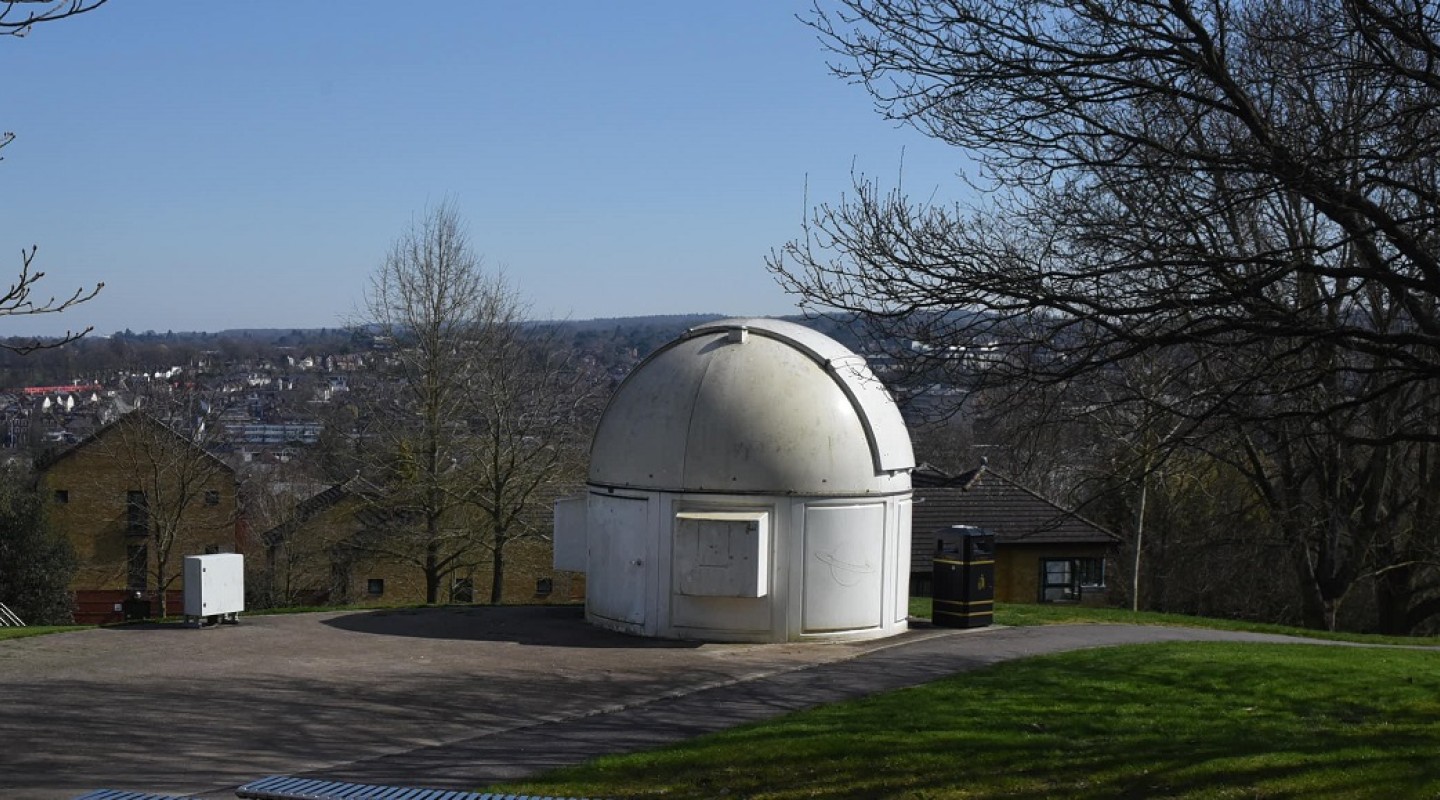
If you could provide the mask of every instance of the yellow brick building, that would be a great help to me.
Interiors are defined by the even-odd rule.
[[[387,550],[380,517],[373,501],[380,491],[362,480],[356,479],[331,487],[299,503],[285,522],[261,534],[264,556],[250,560],[252,585],[263,588],[266,602],[278,606],[324,604],[373,605],[421,604],[426,600],[424,574],[416,563]],[[554,603],[583,599],[582,576],[553,569],[550,539],[534,537],[515,541],[507,545],[503,603]],[[488,603],[493,572],[488,552],[476,551],[446,575],[437,599],[440,603]]]
[[[70,584],[76,598],[77,621],[104,622],[119,620],[118,603],[137,592],[154,601],[153,610],[160,612],[159,592],[167,592],[167,613],[178,613],[184,556],[213,552],[242,552],[244,530],[234,470],[184,435],[142,412],[132,412],[90,435],[42,466],[39,477],[42,496],[49,501],[48,519],[53,529],[67,537],[75,551],[79,565]]]

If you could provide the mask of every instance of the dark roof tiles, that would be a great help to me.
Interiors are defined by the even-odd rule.
[[[1061,507],[992,470],[956,481],[940,473],[928,474],[916,471],[912,519],[912,572],[930,569],[936,532],[957,525],[973,526],[995,533],[998,546],[1014,545],[1115,544],[1118,537],[1077,514]]]

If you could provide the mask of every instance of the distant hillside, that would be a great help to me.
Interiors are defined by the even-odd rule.
[[[0,349],[0,389],[62,384],[75,381],[103,383],[118,371],[149,371],[194,365],[203,358],[212,369],[237,368],[284,356],[337,355],[370,350],[371,337],[343,327],[324,328],[268,328],[230,329],[217,332],[123,331],[108,335],[92,335],[60,349],[39,351],[23,356]],[[606,366],[624,370],[694,326],[735,315],[711,313],[539,321],[529,323],[536,328],[551,327],[572,347]],[[830,335],[851,349],[864,350],[860,339],[841,318],[788,316],[782,318]]]
[[[712,313],[692,313],[574,319],[533,320],[529,324],[535,326],[554,326],[575,335],[599,332],[645,332],[670,331],[677,335],[690,328],[712,321],[737,316],[732,314]],[[327,338],[348,333],[346,328],[301,329],[287,328],[252,328],[248,329],[229,329],[214,333],[185,332],[168,334],[171,339],[193,340],[238,338],[269,343],[275,343],[284,340],[288,343]],[[832,336],[849,344],[853,342],[853,336],[844,322],[828,317],[805,318],[796,314],[777,318],[797,323]],[[152,331],[142,336],[156,337]]]
[[[681,331],[713,320],[727,318],[722,314],[705,314],[680,314],[625,317],[598,318],[578,320],[567,319],[536,321],[535,324],[545,324],[556,325],[577,332],[604,330],[612,330],[616,328],[668,328]]]
[[[690,328],[712,321],[737,316],[713,313],[705,314],[654,315],[649,316],[602,318],[579,320],[555,320],[537,324],[552,324],[577,334],[590,332],[629,331],[671,332],[660,344]],[[789,315],[775,318],[802,325],[830,336],[852,348],[858,347],[860,340],[847,322],[840,318],[827,316],[807,317],[799,315]]]

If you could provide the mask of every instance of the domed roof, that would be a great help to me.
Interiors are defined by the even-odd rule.
[[[591,447],[590,484],[667,491],[825,495],[873,494],[908,491],[914,461],[908,431],[891,397],[861,358],[829,337],[793,323],[760,318],[722,320],[693,328],[643,361],[619,387],[604,412]]]

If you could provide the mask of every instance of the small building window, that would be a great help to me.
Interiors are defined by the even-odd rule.
[[[381,596],[384,592],[384,578],[372,578],[367,580],[367,593],[371,596]]]
[[[535,595],[541,597],[546,597],[553,593],[553,579],[549,577],[544,577],[536,579],[536,586]]]
[[[453,580],[451,588],[451,603],[474,603],[474,592],[473,579],[469,578],[457,578]]]
[[[1070,559],[1041,559],[1041,602],[1068,602],[1077,600],[1079,595],[1079,586],[1075,579],[1074,561]]]
[[[1040,602],[1074,602],[1079,600],[1083,591],[1104,589],[1104,558],[1054,558],[1040,560],[1041,573]]]
[[[144,544],[131,544],[126,547],[127,573],[127,589],[134,591],[145,591],[148,587],[148,547]]]
[[[69,494],[68,490],[62,489],[56,489],[53,494],[53,502],[56,504],[68,504],[69,500]]]
[[[149,523],[148,504],[144,491],[131,490],[127,492],[126,509],[126,535],[133,536],[146,536],[149,532]]]
[[[220,493],[215,490],[206,490],[204,493],[204,504],[207,506],[217,506],[220,501]]]

